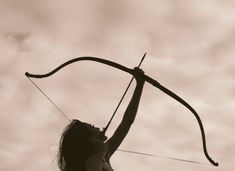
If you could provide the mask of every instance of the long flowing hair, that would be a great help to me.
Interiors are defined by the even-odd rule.
[[[88,156],[92,154],[94,150],[89,139],[92,133],[88,130],[87,125],[86,125],[82,122],[78,120],[72,120],[70,124],[66,126],[65,130],[62,134],[59,145],[58,161],[58,165],[61,171],[84,171],[85,169],[85,162]]]

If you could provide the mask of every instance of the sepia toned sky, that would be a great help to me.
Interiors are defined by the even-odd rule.
[[[200,115],[205,129],[208,151],[211,157],[220,164],[219,168],[209,164],[203,153],[199,126],[193,114],[177,102],[146,82],[136,120],[127,137],[119,149],[155,154],[160,157],[151,157],[117,151],[110,161],[115,171],[123,171],[154,171],[158,170],[165,171],[179,170],[186,171],[226,171],[234,169],[235,147],[235,138],[233,134],[235,130],[235,79],[235,0],[207,0],[203,1],[193,0],[152,0],[148,1],[132,0],[127,1],[121,0],[110,1],[106,0],[97,1],[73,0],[0,0],[0,138],[0,170],[9,171],[58,171],[56,160],[59,138],[68,121],[59,113],[24,75],[25,71],[39,74],[48,72],[64,62],[73,58],[81,56],[94,56],[110,60],[131,68],[136,67],[146,51],[147,55],[141,67],[145,73],[155,79],[190,103]],[[92,123],[102,128],[106,125],[131,78],[128,74],[99,63],[85,61],[70,65],[49,78],[34,80],[44,91],[69,117]],[[134,89],[134,82],[106,134],[110,137],[120,121]],[[170,157],[196,161],[204,164],[190,163],[166,159]]]

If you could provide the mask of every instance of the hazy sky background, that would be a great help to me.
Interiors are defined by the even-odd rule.
[[[127,1],[123,0],[117,1],[102,0],[98,1],[72,0],[0,0],[0,50],[1,54],[0,67],[0,163],[0,170],[9,171],[58,171],[57,163],[52,161],[56,158],[59,139],[63,129],[69,123],[60,114],[29,81],[23,74],[27,71],[33,73],[44,73],[49,71],[64,62],[75,57],[88,55],[95,56],[111,60],[132,68],[136,66],[146,51],[147,55],[142,67],[147,74],[178,94],[191,104],[198,111],[204,125],[206,134],[208,151],[212,158],[221,164],[217,168],[210,165],[201,165],[170,160],[116,152],[111,161],[114,169],[119,171],[154,171],[159,170],[163,171],[182,170],[192,171],[196,170],[203,171],[226,171],[234,169],[235,149],[235,138],[233,134],[235,130],[235,105],[234,101],[235,93],[235,83],[234,79],[235,71],[235,1],[231,0],[173,0]],[[128,150],[150,153],[165,157],[173,157],[209,163],[203,155],[200,131],[194,116],[185,108],[152,86],[146,84],[144,90],[137,118],[129,134],[120,148]],[[35,80],[38,84],[70,118],[75,118],[92,123],[100,127],[104,127],[116,106],[130,79],[130,75],[110,67],[92,62],[80,62],[69,66],[51,77],[41,80]],[[134,83],[108,131],[109,137],[119,123],[133,91]]]

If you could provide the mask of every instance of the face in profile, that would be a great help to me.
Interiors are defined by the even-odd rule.
[[[98,139],[103,141],[107,140],[107,138],[104,134],[103,136],[103,132],[99,129],[101,128],[96,127],[93,125],[83,122],[84,125],[90,133],[90,138],[93,139]]]

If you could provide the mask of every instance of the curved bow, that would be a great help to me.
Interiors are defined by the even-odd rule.
[[[220,165],[216,162],[212,160],[207,151],[205,134],[202,122],[199,116],[195,110],[184,100],[173,92],[168,89],[160,84],[159,82],[150,77],[146,75],[144,75],[145,81],[151,84],[157,88],[164,92],[168,95],[176,100],[190,110],[196,118],[200,128],[202,138],[203,150],[206,157],[209,161],[209,162],[215,166],[216,166]],[[131,69],[119,64],[112,61],[107,60],[95,57],[85,56],[87,57],[78,57],[68,61],[62,64],[53,70],[48,73],[44,74],[31,74],[27,72],[24,74],[28,77],[35,78],[43,78],[48,77],[52,75],[64,67],[75,62],[82,61],[94,61],[100,63],[105,64],[110,66],[128,73],[132,75],[134,74],[133,69]]]

